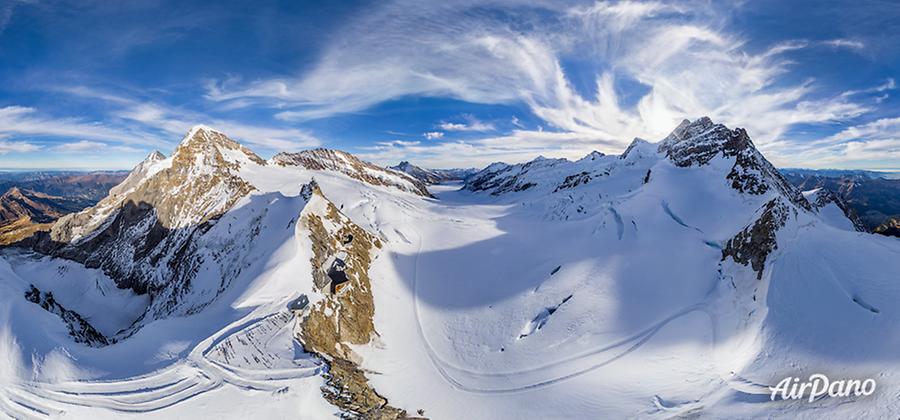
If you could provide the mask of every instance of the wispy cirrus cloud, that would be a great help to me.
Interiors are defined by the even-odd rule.
[[[833,39],[829,40],[823,41],[823,44],[831,47],[838,48],[845,48],[861,50],[861,49],[865,48],[865,44],[862,41],[850,39]]]
[[[847,127],[833,134],[818,140],[802,143],[783,143],[775,146],[782,149],[782,155],[792,155],[797,157],[791,163],[797,166],[848,168],[858,167],[862,164],[871,169],[896,169],[900,167],[897,163],[900,159],[900,116],[880,119]]]
[[[74,154],[87,153],[102,154],[110,152],[131,153],[136,153],[144,151],[144,149],[125,145],[111,145],[106,143],[87,140],[82,140],[78,141],[59,144],[48,149],[54,152],[63,153],[76,153]]]
[[[127,143],[151,143],[156,140],[144,133],[136,132],[126,128],[117,128],[106,123],[94,122],[78,118],[64,117],[60,118],[40,114],[36,108],[17,106],[0,107],[0,133],[12,136],[48,136],[67,137],[120,142]]]
[[[52,90],[83,98],[103,100],[112,107],[107,112],[111,119],[119,120],[123,126],[132,126],[136,124],[144,129],[162,131],[154,135],[163,146],[170,146],[189,130],[194,125],[202,123],[216,128],[243,142],[276,151],[292,151],[319,145],[321,141],[306,130],[288,127],[278,127],[249,124],[213,117],[203,113],[171,106],[148,99],[125,96],[86,86],[52,87]]]
[[[495,104],[521,103],[554,130],[545,133],[522,130],[478,140],[430,145],[381,145],[381,154],[426,153],[423,148],[435,147],[433,155],[471,148],[508,161],[521,154],[512,145],[581,155],[596,147],[619,152],[635,137],[660,139],[682,119],[707,115],[720,122],[749,129],[757,144],[774,146],[794,125],[827,123],[855,118],[871,110],[871,104],[839,93],[823,96],[813,78],[789,84],[783,77],[795,65],[789,54],[814,46],[809,40],[779,42],[761,50],[750,50],[741,35],[729,31],[724,16],[728,16],[730,5],[711,5],[705,2],[603,1],[588,4],[508,1],[482,3],[459,1],[438,6],[404,1],[389,2],[349,23],[314,67],[296,77],[254,81],[247,83],[221,82],[210,84],[206,98],[223,103],[267,104],[279,107],[279,118],[300,121],[362,110],[385,101],[412,95],[448,97],[474,103]],[[592,91],[577,90],[563,63],[573,56],[590,62],[597,68]],[[838,48],[861,48],[863,43],[848,39],[832,39],[823,44]],[[622,83],[642,86],[638,99],[622,97]],[[438,127],[444,131],[464,131],[473,125],[449,120]],[[512,147],[496,148],[505,141]],[[503,13],[480,13],[487,9]]]
[[[37,151],[40,147],[36,145],[26,142],[20,141],[9,141],[0,139],[0,154],[4,154],[12,152],[17,152],[21,153]]]

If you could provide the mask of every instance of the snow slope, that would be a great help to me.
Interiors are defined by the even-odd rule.
[[[342,214],[383,242],[370,267],[376,333],[368,344],[351,346],[372,386],[393,405],[434,419],[701,417],[730,418],[770,417],[803,418],[885,417],[900,410],[900,364],[895,358],[900,339],[900,314],[893,304],[900,298],[900,241],[856,231],[833,212],[813,206],[774,173],[743,132],[700,120],[685,123],[660,144],[636,140],[622,156],[591,155],[578,161],[540,159],[521,165],[492,165],[459,186],[438,185],[430,189],[439,200],[387,184],[367,184],[340,171],[244,160],[231,174],[252,187],[191,242],[226,251],[220,260],[206,260],[178,302],[191,310],[140,318],[152,304],[129,289],[113,289],[114,281],[99,270],[21,250],[4,250],[0,262],[0,411],[12,417],[117,417],[138,414],[167,418],[191,416],[329,418],[338,412],[321,397],[323,363],[302,350],[295,337],[298,318],[286,306],[302,292],[321,300],[312,283],[311,242],[297,223],[300,213],[324,211],[300,192],[314,178],[324,195]],[[788,376],[805,376],[822,372],[836,379],[875,377],[879,391],[870,397],[770,402],[768,387]],[[131,331],[109,346],[93,347],[74,342],[61,318],[22,297],[32,284],[55,295],[62,306],[79,313],[105,334],[132,324]],[[222,270],[230,263],[241,270]]]

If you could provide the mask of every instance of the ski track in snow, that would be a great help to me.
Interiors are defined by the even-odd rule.
[[[455,388],[467,392],[481,394],[504,394],[528,391],[545,387],[572,379],[613,363],[638,349],[669,323],[696,311],[709,315],[711,327],[715,321],[705,302],[690,305],[659,321],[633,335],[612,343],[565,358],[550,362],[533,368],[503,372],[492,372],[476,371],[453,365],[440,357],[429,342],[424,332],[420,315],[417,290],[418,286],[418,260],[422,247],[422,234],[413,228],[417,237],[418,249],[413,265],[413,279],[412,286],[413,308],[417,331],[430,360],[442,378]],[[472,378],[477,384],[479,379],[501,378],[506,382],[513,382],[519,377],[536,374],[546,377],[546,379],[530,381],[515,386],[488,388],[467,384],[463,377]],[[608,354],[608,357],[601,359],[587,367],[578,369],[573,372],[561,375],[555,374],[561,367],[591,358]],[[611,207],[612,214],[618,215]]]
[[[147,375],[108,381],[76,381],[56,383],[38,382],[26,383],[7,389],[5,395],[0,394],[0,411],[13,418],[46,417],[59,415],[65,411],[65,405],[100,407],[120,412],[143,413],[160,410],[221,387],[226,384],[247,390],[273,392],[283,389],[286,385],[285,381],[318,375],[323,367],[312,360],[295,368],[255,370],[231,366],[209,358],[209,353],[229,338],[270,321],[280,328],[288,328],[294,321],[293,315],[285,312],[279,312],[265,316],[253,318],[249,316],[235,322],[199,343],[182,362]]]

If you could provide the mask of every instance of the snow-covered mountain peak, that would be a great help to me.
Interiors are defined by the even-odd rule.
[[[577,161],[580,162],[593,161],[603,157],[606,156],[604,153],[597,151],[593,151],[591,152],[580,159]]]
[[[160,161],[166,159],[166,157],[164,154],[157,150],[156,150],[152,152],[141,162],[144,163],[152,163]]]
[[[709,117],[704,116],[694,121],[691,121],[685,118],[662,142],[675,142],[698,136],[699,135],[716,125]]]
[[[713,157],[724,151],[731,156],[748,147],[753,147],[749,137],[744,129],[731,130],[722,124],[713,123],[707,116],[692,122],[685,120],[669,135],[659,143],[659,150],[664,153],[679,167],[707,164]]]
[[[741,192],[756,195],[761,195],[773,190],[777,191],[796,206],[811,211],[811,206],[801,194],[787,182],[777,169],[756,149],[745,129],[741,128],[731,129],[722,124],[713,123],[709,118],[704,117],[692,122],[684,122],[658,145],[658,151],[663,154],[674,164],[679,167],[703,166],[718,158],[734,161],[726,177],[731,183],[732,188]]]
[[[265,161],[249,149],[217,130],[201,125],[193,127],[180,143],[172,156],[176,164],[187,165],[216,165],[222,161],[229,163],[233,166],[240,167],[241,163],[252,162],[259,165],[264,165]]]
[[[340,173],[355,179],[369,184],[393,188],[423,196],[431,197],[424,183],[402,172],[389,170],[362,160],[347,152],[331,149],[319,148],[293,153],[282,152],[273,156],[270,162],[278,166],[289,167],[293,166],[315,171],[328,171]]]

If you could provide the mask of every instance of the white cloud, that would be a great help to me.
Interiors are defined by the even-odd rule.
[[[448,141],[435,144],[426,144],[416,141],[403,141],[399,140],[380,142],[373,146],[360,148],[359,156],[364,159],[384,165],[394,164],[401,160],[409,160],[426,167],[438,168],[453,167],[482,167],[497,161],[502,161],[512,163],[528,161],[539,155],[577,159],[588,153],[581,150],[591,150],[597,144],[595,139],[584,137],[577,133],[564,132],[516,130],[507,135],[464,141]]]
[[[133,142],[140,143],[151,142],[155,140],[146,133],[118,127],[114,127],[107,124],[68,117],[60,118],[50,117],[42,115],[34,108],[18,106],[8,106],[0,109],[0,133],[8,135],[48,136],[69,137],[96,140],[122,142]]]
[[[444,133],[439,131],[434,131],[432,132],[428,132],[424,133],[425,138],[430,140],[439,139],[444,137]]]
[[[761,51],[749,50],[740,34],[728,31],[729,6],[701,1],[664,2],[614,1],[571,6],[558,2],[491,1],[488,7],[504,10],[503,19],[492,18],[493,14],[473,13],[486,7],[483,2],[459,1],[438,5],[407,1],[383,2],[379,8],[348,23],[311,70],[297,77],[243,83],[232,80],[211,85],[206,97],[221,102],[263,103],[285,109],[277,115],[285,120],[305,120],[365,109],[383,101],[413,95],[448,97],[476,103],[493,104],[523,103],[552,129],[553,135],[537,136],[524,131],[474,142],[421,146],[448,153],[463,151],[470,156],[492,156],[512,160],[521,155],[517,148],[494,149],[495,140],[517,143],[526,137],[534,149],[581,155],[601,146],[609,152],[621,151],[634,136],[658,140],[684,119],[707,115],[719,122],[747,128],[757,144],[775,151],[782,136],[794,125],[827,123],[857,117],[871,109],[844,94],[822,95],[814,79],[792,84],[781,78],[794,67],[787,54],[810,46],[810,41],[796,40],[777,43]],[[598,71],[593,92],[587,96],[575,89],[560,62],[570,57],[595,64]],[[638,100],[622,101],[621,81],[646,87]],[[447,121],[438,126],[443,132],[473,129],[469,122]],[[860,44],[852,40],[829,40],[833,47],[854,48]],[[396,146],[381,153],[400,153]],[[408,153],[426,153],[419,148]]]
[[[865,44],[861,41],[849,39],[834,39],[830,40],[822,41],[825,45],[836,48],[844,48],[860,50],[865,48]]]
[[[0,154],[5,154],[11,152],[16,152],[20,153],[37,151],[41,147],[27,142],[23,142],[0,140]]]
[[[65,143],[56,146],[51,150],[64,153],[78,153],[91,152],[95,153],[104,151],[108,146],[104,143],[85,140],[75,142]]]
[[[874,169],[883,168],[897,168],[896,163],[900,157],[900,117],[891,117],[850,126],[834,134],[818,140],[803,142],[783,142],[776,145],[780,156],[791,157],[787,159],[781,158],[786,166],[795,166]]]
[[[497,130],[493,124],[484,122],[479,120],[473,116],[469,115],[463,115],[462,118],[465,122],[441,122],[438,127],[446,131],[477,132],[484,132]]]
[[[123,121],[123,125],[134,126],[135,122],[148,129],[160,130],[168,134],[165,138],[165,144],[173,144],[194,125],[203,124],[214,127],[232,137],[249,145],[261,147],[276,151],[292,151],[320,145],[321,141],[306,130],[286,127],[275,127],[242,123],[230,120],[210,117],[206,114],[164,105],[156,102],[127,97],[88,87],[75,87],[55,88],[56,91],[86,98],[101,99],[115,106],[109,116]]]

